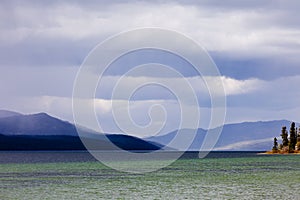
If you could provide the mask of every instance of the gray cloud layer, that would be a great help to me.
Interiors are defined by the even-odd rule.
[[[243,113],[242,120],[267,119],[280,118],[279,114],[274,114],[274,110],[279,110],[282,117],[300,121],[291,109],[298,110],[298,101],[300,94],[297,87],[300,83],[300,19],[299,14],[300,2],[295,0],[286,1],[282,0],[265,1],[253,0],[240,1],[236,0],[222,1],[215,0],[205,1],[118,1],[91,1],[85,2],[77,1],[2,1],[0,7],[0,92],[3,96],[0,107],[19,110],[25,112],[46,111],[65,118],[71,119],[71,108],[65,105],[70,103],[73,83],[78,69],[85,57],[94,46],[108,37],[121,31],[144,27],[159,27],[179,31],[192,38],[205,47],[215,61],[229,88],[231,92],[228,96],[229,113],[228,122],[238,121],[238,113]],[[160,61],[173,66],[192,79],[194,75],[188,64],[160,52],[150,55],[144,52],[139,52],[121,60],[107,74],[108,85],[99,97],[106,98],[110,92],[113,79],[121,75],[126,67],[147,62],[154,58]],[[153,99],[152,94],[157,98],[154,88],[149,94],[137,96],[139,101]],[[24,101],[28,104],[27,108],[23,107]],[[292,115],[283,114],[285,110]],[[159,71],[153,75],[159,77]]]
[[[128,29],[147,26],[157,26],[172,29],[183,32],[199,42],[214,55],[224,75],[240,78],[248,77],[240,70],[238,76],[235,71],[230,75],[231,68],[240,65],[247,65],[240,67],[248,68],[249,59],[257,66],[274,65],[278,68],[289,67],[295,68],[299,62],[299,22],[298,11],[300,6],[298,1],[280,1],[184,1],[157,1],[151,2],[143,1],[127,3],[123,1],[118,2],[100,1],[83,2],[79,1],[70,2],[52,1],[31,1],[27,2],[19,1],[5,1],[0,8],[1,12],[0,37],[1,43],[0,47],[1,65],[50,65],[54,66],[67,65],[80,65],[87,53],[99,42],[108,36]],[[296,69],[291,71],[299,73]]]

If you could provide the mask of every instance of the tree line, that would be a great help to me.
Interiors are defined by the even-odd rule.
[[[273,153],[291,153],[300,152],[300,127],[298,130],[296,127],[295,123],[293,122],[292,121],[289,132],[291,134],[288,134],[287,127],[285,126],[282,127],[281,133],[282,143],[278,145],[278,141],[276,137],[274,138],[274,142],[272,150]]]

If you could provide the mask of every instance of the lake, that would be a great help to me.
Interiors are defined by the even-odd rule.
[[[169,166],[154,172],[143,174],[132,174],[113,170],[98,162],[88,152],[0,152],[0,199],[300,199],[300,155],[258,155],[254,152],[211,152],[206,159],[197,159],[197,152],[186,153],[178,160]],[[154,159],[153,162],[161,162]]]

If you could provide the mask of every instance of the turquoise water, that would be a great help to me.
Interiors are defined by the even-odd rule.
[[[2,157],[2,164],[0,164],[0,199],[296,199],[300,199],[300,155],[292,155],[276,156],[274,155],[262,156],[250,154],[252,156],[214,156],[215,158],[198,159],[194,157],[181,159],[169,166],[158,171],[145,174],[132,174],[116,171],[105,166],[91,159],[72,159],[65,162],[61,160],[46,162],[37,162],[37,159],[33,163],[27,160],[25,163],[13,163],[7,162]],[[73,156],[77,158],[76,153],[70,153],[69,156]],[[52,155],[57,159],[59,154]],[[11,157],[15,156],[14,154],[6,155]],[[21,155],[25,159],[27,154]],[[45,156],[50,156],[53,154],[49,153]],[[144,164],[137,161],[137,164]]]

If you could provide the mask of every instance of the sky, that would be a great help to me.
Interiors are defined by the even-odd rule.
[[[300,122],[300,89],[300,19],[299,14],[300,2],[296,0],[271,0],[267,1],[253,0],[240,1],[236,0],[219,1],[215,0],[185,1],[77,1],[1,1],[0,6],[0,109],[14,110],[25,114],[45,112],[65,120],[73,122],[72,105],[72,97],[73,85],[78,71],[85,58],[94,47],[106,39],[121,32],[139,28],[154,27],[177,31],[189,37],[206,49],[218,68],[226,92],[227,106],[225,123],[235,123],[245,121],[284,119]],[[159,51],[145,50],[129,54],[117,60],[103,78],[102,83],[97,90],[95,105],[99,122],[105,132],[121,132],[113,120],[111,94],[114,85],[126,70],[135,65],[149,62],[153,59],[180,70],[196,91],[202,118],[199,127],[208,128],[210,113],[209,95],[205,91],[203,80],[194,73],[189,65],[175,56]],[[130,112],[136,124],[143,126],[153,122],[160,126],[165,125],[164,132],[175,130],[180,122],[180,110],[172,93],[155,86],[150,86],[137,91],[130,100]],[[137,84],[141,80],[165,80],[180,88],[181,81],[173,77],[164,77],[158,72],[138,77],[125,77],[124,91],[133,84]],[[155,111],[152,120],[148,110],[157,104],[162,105],[167,113],[166,123],[159,118],[155,120]],[[214,77],[208,77],[211,83],[215,83]]]

